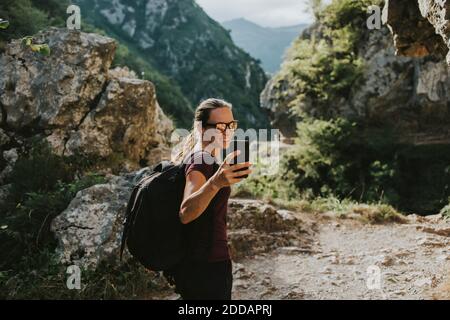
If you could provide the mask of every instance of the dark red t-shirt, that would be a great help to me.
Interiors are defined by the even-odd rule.
[[[197,232],[197,241],[193,245],[199,247],[208,248],[207,251],[209,251],[207,259],[210,262],[222,261],[230,259],[230,255],[227,236],[227,211],[228,201],[231,191],[231,187],[225,187],[220,189],[211,201],[206,210],[202,213],[200,217],[187,225],[194,224],[194,228],[191,228],[191,232]],[[207,180],[214,174],[218,167],[218,163],[214,164],[216,159],[210,153],[203,151],[196,151],[191,157],[192,161],[185,166],[185,174],[187,176],[191,172],[195,170],[200,172],[205,176]],[[211,229],[211,223],[199,224],[198,228],[195,228],[195,224],[205,219],[212,219],[212,231]]]

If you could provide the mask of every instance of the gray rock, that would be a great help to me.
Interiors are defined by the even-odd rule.
[[[52,221],[51,228],[55,234],[59,244],[57,250],[62,263],[74,263],[85,268],[95,268],[102,260],[116,260],[120,243],[120,237],[122,229],[122,224],[126,207],[131,191],[132,186],[131,181],[123,177],[116,176],[112,176],[107,183],[96,185],[78,192],[76,196],[62,213]]]
[[[430,286],[431,286],[432,282],[432,279],[428,278],[422,278],[420,279],[416,279],[418,280],[414,281],[413,285],[417,287]]]
[[[51,49],[50,56],[44,56],[34,53],[23,46],[20,40],[14,40],[7,45],[5,52],[0,58],[0,101],[6,114],[6,123],[11,130],[17,134],[27,127],[41,134],[51,145],[55,153],[62,155],[82,154],[93,159],[113,157],[119,154],[118,161],[127,171],[137,170],[143,162],[150,164],[169,157],[168,144],[173,125],[171,120],[164,115],[156,99],[156,92],[152,82],[136,79],[135,73],[125,68],[109,69],[113,60],[116,46],[114,39],[94,34],[90,34],[62,29],[51,28],[34,36],[36,43],[47,43]],[[0,137],[3,145],[3,133]]]
[[[97,35],[52,28],[46,31],[41,32],[34,37],[36,43],[47,43],[51,49],[51,55],[45,56],[33,52],[22,45],[21,40],[14,40],[6,46],[5,52],[0,59],[0,73],[4,76],[0,77],[0,100],[6,112],[6,122],[11,128],[18,129],[32,124],[41,128],[52,126],[74,128],[78,125],[90,108],[93,101],[102,91],[107,79],[107,73],[113,59],[116,45],[113,39]]]
[[[137,171],[128,173],[120,176],[109,175],[106,183],[93,186],[78,192],[67,208],[52,221],[51,228],[58,241],[57,252],[62,263],[74,263],[85,268],[95,268],[102,261],[107,260],[113,262],[117,262],[122,230],[122,225],[126,208],[133,186],[151,171],[148,166]],[[128,257],[125,251],[124,259]]]
[[[18,157],[17,149],[15,148],[8,150],[3,152],[3,159],[7,162],[12,165],[13,164],[17,161]]]
[[[159,121],[158,114],[162,113],[156,101],[155,89],[152,83],[143,80],[126,78],[118,78],[110,81],[96,108],[88,113],[76,132],[70,133],[65,146],[65,154],[69,155],[78,152],[106,157],[110,156],[114,153],[124,153],[128,159],[136,163],[146,158],[150,150],[166,142],[172,127],[170,121]]]

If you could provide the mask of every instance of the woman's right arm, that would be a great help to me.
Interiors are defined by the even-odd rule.
[[[183,224],[187,224],[199,217],[201,213],[205,211],[210,202],[220,189],[211,179],[207,180],[205,176],[200,171],[191,171],[186,178],[186,183],[183,200],[180,210],[180,219]]]
[[[238,164],[231,166],[227,163],[227,159],[222,164],[217,171],[208,181],[205,176],[200,172],[195,170],[189,173],[186,178],[186,183],[184,191],[183,201],[181,205],[179,216],[182,223],[187,224],[198,218],[206,209],[211,201],[220,189],[229,186],[243,180],[235,178],[237,177],[251,173],[251,168],[244,171],[236,172],[233,171],[252,166],[250,162]]]

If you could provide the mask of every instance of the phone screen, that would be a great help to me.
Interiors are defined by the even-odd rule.
[[[239,155],[238,156],[231,159],[229,163],[232,165],[240,163],[249,162],[250,156],[250,144],[249,137],[247,137],[243,140],[233,139],[230,144],[228,148],[223,150],[223,159],[225,159],[227,155],[237,150],[241,151]],[[247,178],[248,176],[249,175],[244,175],[237,178]],[[248,168],[243,168],[239,170],[236,171],[242,171],[247,169]]]

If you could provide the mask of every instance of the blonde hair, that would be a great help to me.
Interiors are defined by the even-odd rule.
[[[209,99],[202,101],[198,106],[195,111],[194,122],[192,129],[188,136],[184,138],[181,149],[178,151],[173,160],[176,163],[180,163],[184,160],[187,155],[191,153],[201,140],[201,132],[198,132],[198,126],[204,127],[207,123],[209,119],[211,111],[215,109],[226,107],[232,109],[232,104],[224,100],[215,98],[209,98]]]

